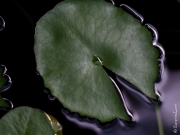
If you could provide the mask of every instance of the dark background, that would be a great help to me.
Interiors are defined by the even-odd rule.
[[[1,94],[12,101],[15,107],[26,105],[38,108],[57,117],[61,121],[66,121],[63,115],[59,115],[61,108],[58,108],[57,105],[62,106],[56,101],[48,101],[48,94],[43,93],[43,82],[40,76],[36,75],[36,66],[34,54],[33,50],[34,42],[34,28],[37,22],[44,14],[55,6],[61,0],[0,0],[0,14],[4,19],[6,23],[6,26],[4,30],[0,32],[0,64],[4,64],[8,68],[8,73],[12,80],[12,87],[7,91]],[[164,1],[160,0],[138,0],[134,1],[130,0],[116,0],[116,6],[122,4],[126,4],[133,8],[141,14],[145,19],[145,23],[149,23],[153,25],[158,30],[159,34],[159,43],[162,44],[166,52],[166,57],[168,66],[173,70],[180,68],[180,64],[179,60],[180,56],[180,18],[179,20],[180,12],[180,3],[176,0],[168,0]],[[66,133],[69,126],[73,126],[75,131],[76,129],[78,133],[78,127],[70,123],[62,122]]]

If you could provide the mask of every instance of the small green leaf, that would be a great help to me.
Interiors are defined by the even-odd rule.
[[[5,101],[4,100],[1,95],[0,93],[0,107],[10,107],[9,104]]]
[[[0,65],[0,92],[1,92],[2,87],[4,86],[7,80],[8,79],[4,77],[3,74],[3,69]],[[5,101],[3,99],[1,95],[0,93],[0,95],[0,107],[10,107],[8,103]]]
[[[104,66],[113,72],[117,74],[138,88],[150,98],[156,99],[154,84],[157,78],[159,69],[158,62],[159,52],[152,44],[152,37],[150,31],[148,31],[146,27],[142,26],[139,21],[122,9],[113,6],[113,5],[102,0],[65,0],[57,5],[52,10],[47,13],[37,22],[35,36],[35,44],[34,48],[37,65],[37,69],[43,77],[45,86],[50,89],[52,93],[64,106],[73,112],[77,112],[83,115],[98,119],[102,122],[106,122],[118,117],[129,121],[129,118],[115,88],[108,75],[103,68]]]
[[[7,78],[3,76],[3,67],[0,66],[0,92],[3,86],[4,86],[7,81]]]
[[[53,128],[52,130],[51,125],[49,121],[43,113],[36,109],[28,107],[19,107],[14,109],[2,117],[2,119],[0,119],[0,131],[2,135],[54,135]]]

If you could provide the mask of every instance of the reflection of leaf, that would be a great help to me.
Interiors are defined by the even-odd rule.
[[[28,107],[19,107],[11,111],[4,116],[2,118],[0,121],[0,130],[2,135],[54,135],[53,131],[49,122],[45,115],[41,112],[39,110]]]
[[[134,18],[120,8],[117,8],[107,2],[100,0],[67,0],[57,5],[54,9],[45,14],[37,23],[35,37],[35,44],[34,48],[36,57],[37,69],[42,76],[46,87],[50,89],[53,95],[59,99],[64,106],[74,112],[78,112],[82,115],[86,115],[94,118],[98,118],[101,122],[109,121],[117,117],[127,120],[129,119],[121,101],[113,85],[103,67],[104,66],[114,72],[134,85],[151,98],[155,99],[154,84],[158,74],[158,64],[157,59],[159,55],[157,49],[152,46],[152,38],[151,33]]]

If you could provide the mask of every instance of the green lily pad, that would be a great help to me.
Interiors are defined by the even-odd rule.
[[[159,68],[158,63],[159,52],[152,44],[152,36],[146,27],[142,26],[139,21],[122,9],[113,6],[113,5],[102,0],[66,0],[56,5],[53,9],[45,14],[37,23],[35,33],[35,43],[34,48],[37,66],[37,68],[44,80],[45,87],[49,88],[52,94],[68,109],[73,112],[77,112],[81,115],[99,119],[102,122],[110,121],[115,118],[121,118],[125,120],[130,120],[119,96],[112,82],[103,67],[104,66],[113,72],[117,74],[141,90],[145,94],[152,99],[156,99],[154,84],[158,76],[158,72]]]
[[[2,135],[54,135],[54,132],[49,121],[45,115],[43,113],[36,109],[28,107],[19,107],[14,109],[2,117],[2,119],[0,119],[0,130]]]

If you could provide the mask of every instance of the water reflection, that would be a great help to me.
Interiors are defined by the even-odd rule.
[[[5,23],[4,19],[0,16],[0,31],[2,31],[5,27]]]

